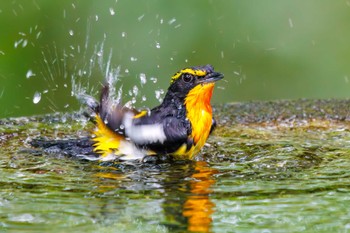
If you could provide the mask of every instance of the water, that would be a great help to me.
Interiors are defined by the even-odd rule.
[[[41,137],[50,139],[86,138],[92,125],[78,115],[62,115],[34,118],[21,118],[11,122],[3,121],[0,127],[0,184],[0,230],[20,232],[64,232],[68,231],[103,232],[300,232],[348,232],[350,226],[349,177],[350,129],[347,122],[337,122],[333,120],[300,120],[275,122],[269,121],[250,123],[236,122],[233,127],[225,116],[225,108],[216,111],[220,125],[196,161],[163,162],[158,164],[89,162],[73,157],[65,156],[61,153],[52,149],[49,153],[32,149],[28,144],[32,138]]]

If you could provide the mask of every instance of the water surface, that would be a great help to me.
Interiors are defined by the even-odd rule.
[[[101,163],[97,161],[86,161],[74,156],[65,155],[62,151],[34,149],[29,143],[33,138],[41,137],[47,140],[72,140],[87,137],[92,126],[81,117],[57,114],[46,117],[20,118],[0,121],[0,231],[6,232],[139,232],[348,232],[350,227],[349,181],[350,133],[347,121],[323,120],[244,123],[230,124],[224,117],[219,120],[220,125],[196,161],[167,161],[155,164],[151,163]]]

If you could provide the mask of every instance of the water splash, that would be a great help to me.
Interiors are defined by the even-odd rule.
[[[65,32],[65,37],[70,40],[64,48],[58,48],[55,43],[48,45],[41,50],[42,60],[38,62],[42,69],[29,69],[26,74],[27,79],[36,76],[43,79],[47,84],[44,91],[40,93],[40,97],[51,98],[50,104],[52,109],[56,108],[56,111],[71,106],[66,103],[55,104],[55,93],[68,92],[68,95],[75,98],[84,95],[90,95],[95,96],[100,92],[102,80],[109,84],[111,94],[116,93],[113,99],[120,100],[122,95],[122,87],[116,87],[116,82],[122,78],[120,71],[120,66],[112,64],[113,50],[106,47],[107,38],[110,40],[111,35],[106,32],[99,35],[102,39],[90,36],[94,33],[91,26],[96,26],[95,22],[99,20],[99,14],[92,14],[87,20],[87,24],[85,41],[81,44],[77,42],[75,37],[80,35],[74,25],[69,25]],[[135,104],[137,99],[143,102],[147,100],[146,95],[141,95],[144,87],[149,79],[150,86],[158,81],[155,77],[148,78],[145,73],[139,73],[139,75],[134,75],[131,64],[131,67],[123,67],[122,75],[126,75],[129,79],[134,77],[138,78],[139,83],[131,88],[131,103]],[[32,42],[27,38],[29,34],[33,34],[32,38],[40,38],[42,34],[37,25],[35,27],[31,27],[30,32],[24,31],[16,41],[15,47],[25,47]],[[158,14],[155,20],[166,26],[176,27],[178,21],[175,17],[171,18],[161,18]],[[130,54],[129,57],[132,63],[136,62],[142,59],[142,55],[136,54]],[[105,9],[105,14],[116,15],[115,5]],[[164,94],[164,90],[156,90],[155,97],[160,101],[162,101],[161,95]],[[63,18],[71,18],[70,10],[66,8],[63,12]],[[92,77],[102,77],[100,82],[91,86]],[[119,37],[128,38],[128,30],[120,31]],[[155,38],[153,46],[157,49],[161,49],[161,43]],[[143,14],[136,19],[140,22],[144,20],[147,15]],[[79,6],[73,3],[69,6],[74,9]],[[82,21],[78,16],[74,22]],[[160,29],[153,32],[160,34]],[[68,85],[66,80],[62,81],[62,79],[68,79]],[[160,63],[156,67],[160,68]],[[131,78],[129,74],[133,75]]]

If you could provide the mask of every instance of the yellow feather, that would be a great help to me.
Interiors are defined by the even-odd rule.
[[[100,116],[96,116],[96,129],[94,130],[94,134],[96,137],[92,139],[95,142],[94,147],[94,151],[98,153],[102,154],[102,157],[105,157],[112,153],[117,154],[118,154],[118,149],[120,145],[120,142],[125,138],[121,135],[119,135],[108,128],[101,118]]]

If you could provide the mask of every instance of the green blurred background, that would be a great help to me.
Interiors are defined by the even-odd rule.
[[[180,0],[176,1],[154,0],[141,1],[137,0],[100,1],[86,0],[76,1],[18,0],[14,1],[0,0],[0,117],[21,116],[54,112],[78,110],[81,106],[71,93],[84,90],[95,95],[106,77],[106,72],[120,67],[120,79],[117,85],[124,87],[124,101],[135,98],[137,107],[153,106],[159,103],[155,95],[168,87],[170,76],[179,69],[189,66],[209,63],[225,74],[225,80],[218,83],[213,102],[218,103],[238,101],[307,98],[348,98],[350,94],[350,1],[290,0],[279,1],[275,0],[256,1],[250,0],[233,1],[221,0]],[[147,83],[141,83],[140,75],[146,75]],[[33,101],[35,95],[42,97],[36,105]]]

